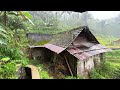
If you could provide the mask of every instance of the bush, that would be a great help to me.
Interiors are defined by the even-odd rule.
[[[29,64],[29,59],[23,57],[23,59],[19,60],[14,60],[10,61],[13,62],[17,64],[22,64],[22,66],[25,66]]]
[[[0,79],[15,79],[16,78],[15,73],[16,75],[16,64],[12,62],[9,62],[9,63],[2,65],[0,65]]]
[[[120,78],[120,73],[119,75],[120,71],[120,67],[117,67],[113,65],[107,61],[105,62],[100,66],[102,67],[97,68],[90,72],[90,78],[93,79],[109,79]]]
[[[40,73],[41,78],[44,79],[52,79],[54,78],[50,77],[47,71],[43,71],[43,69]]]
[[[95,70],[92,70],[90,73],[90,78],[93,79],[105,79],[105,77],[100,74],[100,73]]]
[[[120,67],[118,68],[117,68],[113,74],[112,78],[115,79],[120,79]]]
[[[70,76],[66,76],[65,79],[76,79],[76,77]]]
[[[52,79],[54,78],[50,76],[48,72],[48,70],[46,70],[45,66],[43,64],[39,64],[38,66],[38,70],[40,74],[40,77],[43,79]]]
[[[78,77],[72,76],[66,76],[65,79],[83,79],[85,78],[79,75],[76,76]]]

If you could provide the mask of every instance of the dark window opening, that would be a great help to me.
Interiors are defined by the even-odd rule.
[[[26,76],[25,79],[32,79],[32,77],[31,68],[27,67],[25,67]]]
[[[19,76],[18,80],[19,79],[32,79],[32,77],[31,68],[27,67],[20,67],[19,72],[18,70]]]

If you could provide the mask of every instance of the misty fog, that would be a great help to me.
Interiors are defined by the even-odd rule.
[[[120,31],[119,33],[120,25],[120,14],[116,15],[114,15],[116,16],[108,19],[104,19],[100,20],[95,18],[94,15],[93,13],[93,15],[88,11],[82,13],[78,12],[68,11],[28,11],[33,15],[33,19],[32,20],[39,29],[45,26],[41,24],[45,23],[43,24],[48,24],[52,26],[56,26],[53,28],[57,28],[56,31],[57,29],[62,30],[64,29],[64,31],[70,29],[81,26],[88,26],[94,34],[96,34],[100,35],[100,34],[109,36],[120,37]],[[37,20],[41,21],[38,25]]]

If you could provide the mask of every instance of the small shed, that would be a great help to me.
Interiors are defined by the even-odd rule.
[[[65,68],[62,70],[56,69],[55,67],[51,69],[53,69],[66,75],[68,74],[64,70],[65,69],[69,72],[70,75],[76,76],[78,75],[86,77],[88,77],[91,70],[92,69],[100,65],[100,64],[103,60],[103,54],[106,52],[111,51],[111,49],[107,48],[99,43],[97,39],[95,37],[91,32],[87,26],[83,26],[81,27],[75,28],[66,32],[61,33],[57,35],[48,43],[44,45],[40,46],[30,46],[31,52],[31,56],[38,59],[42,60],[46,62],[48,62],[48,61],[54,64],[55,65],[59,66],[61,64],[59,63],[58,65],[58,62],[62,61],[62,65],[63,65],[67,68]]]

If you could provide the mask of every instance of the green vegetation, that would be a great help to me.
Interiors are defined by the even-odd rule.
[[[11,62],[7,63],[0,65],[0,79],[16,79],[18,77],[15,76],[16,72],[16,64]]]
[[[35,65],[38,69],[40,74],[41,79],[53,79],[53,76],[50,75],[49,70],[44,66],[46,65],[41,64],[40,61],[27,59],[29,58],[28,57],[26,49],[28,48],[29,42],[27,38],[26,37],[26,33],[31,32],[35,33],[52,34],[56,34],[62,32],[67,31],[73,28],[79,27],[81,25],[87,25],[94,30],[91,31],[96,35],[96,37],[100,43],[108,47],[115,46],[113,47],[118,47],[119,43],[118,45],[113,45],[112,42],[119,39],[119,25],[118,20],[119,22],[119,16],[114,20],[101,21],[93,19],[93,17],[87,12],[83,13],[82,15],[79,13],[63,11],[59,12],[43,11],[39,11],[32,12],[34,11],[29,11],[29,13],[26,11],[0,11],[0,79],[18,79],[18,77],[16,73],[17,65],[17,64],[21,64],[25,66],[29,64]],[[116,49],[116,51],[106,53],[106,62],[103,63],[101,67],[94,69],[91,73],[90,78],[93,79],[116,79],[120,78],[120,51]],[[65,79],[84,79],[81,77],[77,77],[66,76]],[[36,45],[42,45],[47,43],[50,42],[46,40],[41,42],[36,43]],[[108,23],[107,25],[105,24]]]
[[[63,79],[84,79],[84,77],[78,75],[77,77],[73,76],[67,76]]]
[[[78,79],[76,77],[70,76],[66,76],[65,79]]]
[[[112,43],[114,40],[118,40],[118,38],[116,37],[104,35],[98,34],[94,35],[96,36],[96,38],[101,44],[109,47],[109,46],[113,46]]]
[[[120,52],[120,50],[116,50],[111,52],[106,53],[105,57],[106,59],[105,63],[104,61],[103,64],[102,63],[101,67],[97,68],[92,71],[91,70],[90,78],[93,79],[113,79],[120,78],[120,72],[119,74],[120,70],[120,60],[117,60],[117,58],[120,58],[120,56],[118,56]],[[113,58],[112,59],[112,60],[109,59]]]
[[[51,77],[50,75],[46,69],[46,68],[43,64],[39,64],[38,67],[39,72],[41,79],[53,79],[52,75]]]
[[[51,77],[50,74],[48,72],[47,68],[42,64],[41,63],[40,61],[36,60],[29,60],[29,64],[31,64],[37,67],[40,75],[41,79],[53,79],[52,75]]]
[[[48,43],[50,41],[48,40],[43,40],[45,41],[38,42],[34,45],[43,45]]]
[[[42,79],[53,79],[53,77],[50,77],[47,71],[41,70],[43,71],[40,71],[41,80]]]
[[[27,47],[28,42],[25,36],[27,35],[25,35],[27,28],[25,25],[26,20],[30,20],[29,19],[27,16],[27,13],[29,12],[25,12],[25,13],[21,11],[0,11],[0,21],[1,19],[0,24],[0,79],[16,79],[19,77],[15,74],[17,73],[16,70],[16,65],[18,64],[27,65],[28,61],[28,60],[25,55],[22,49],[26,47]]]
[[[119,63],[120,57],[120,50],[116,50],[111,52],[106,53],[106,57],[109,61],[110,60],[114,62],[114,60],[118,60]]]

